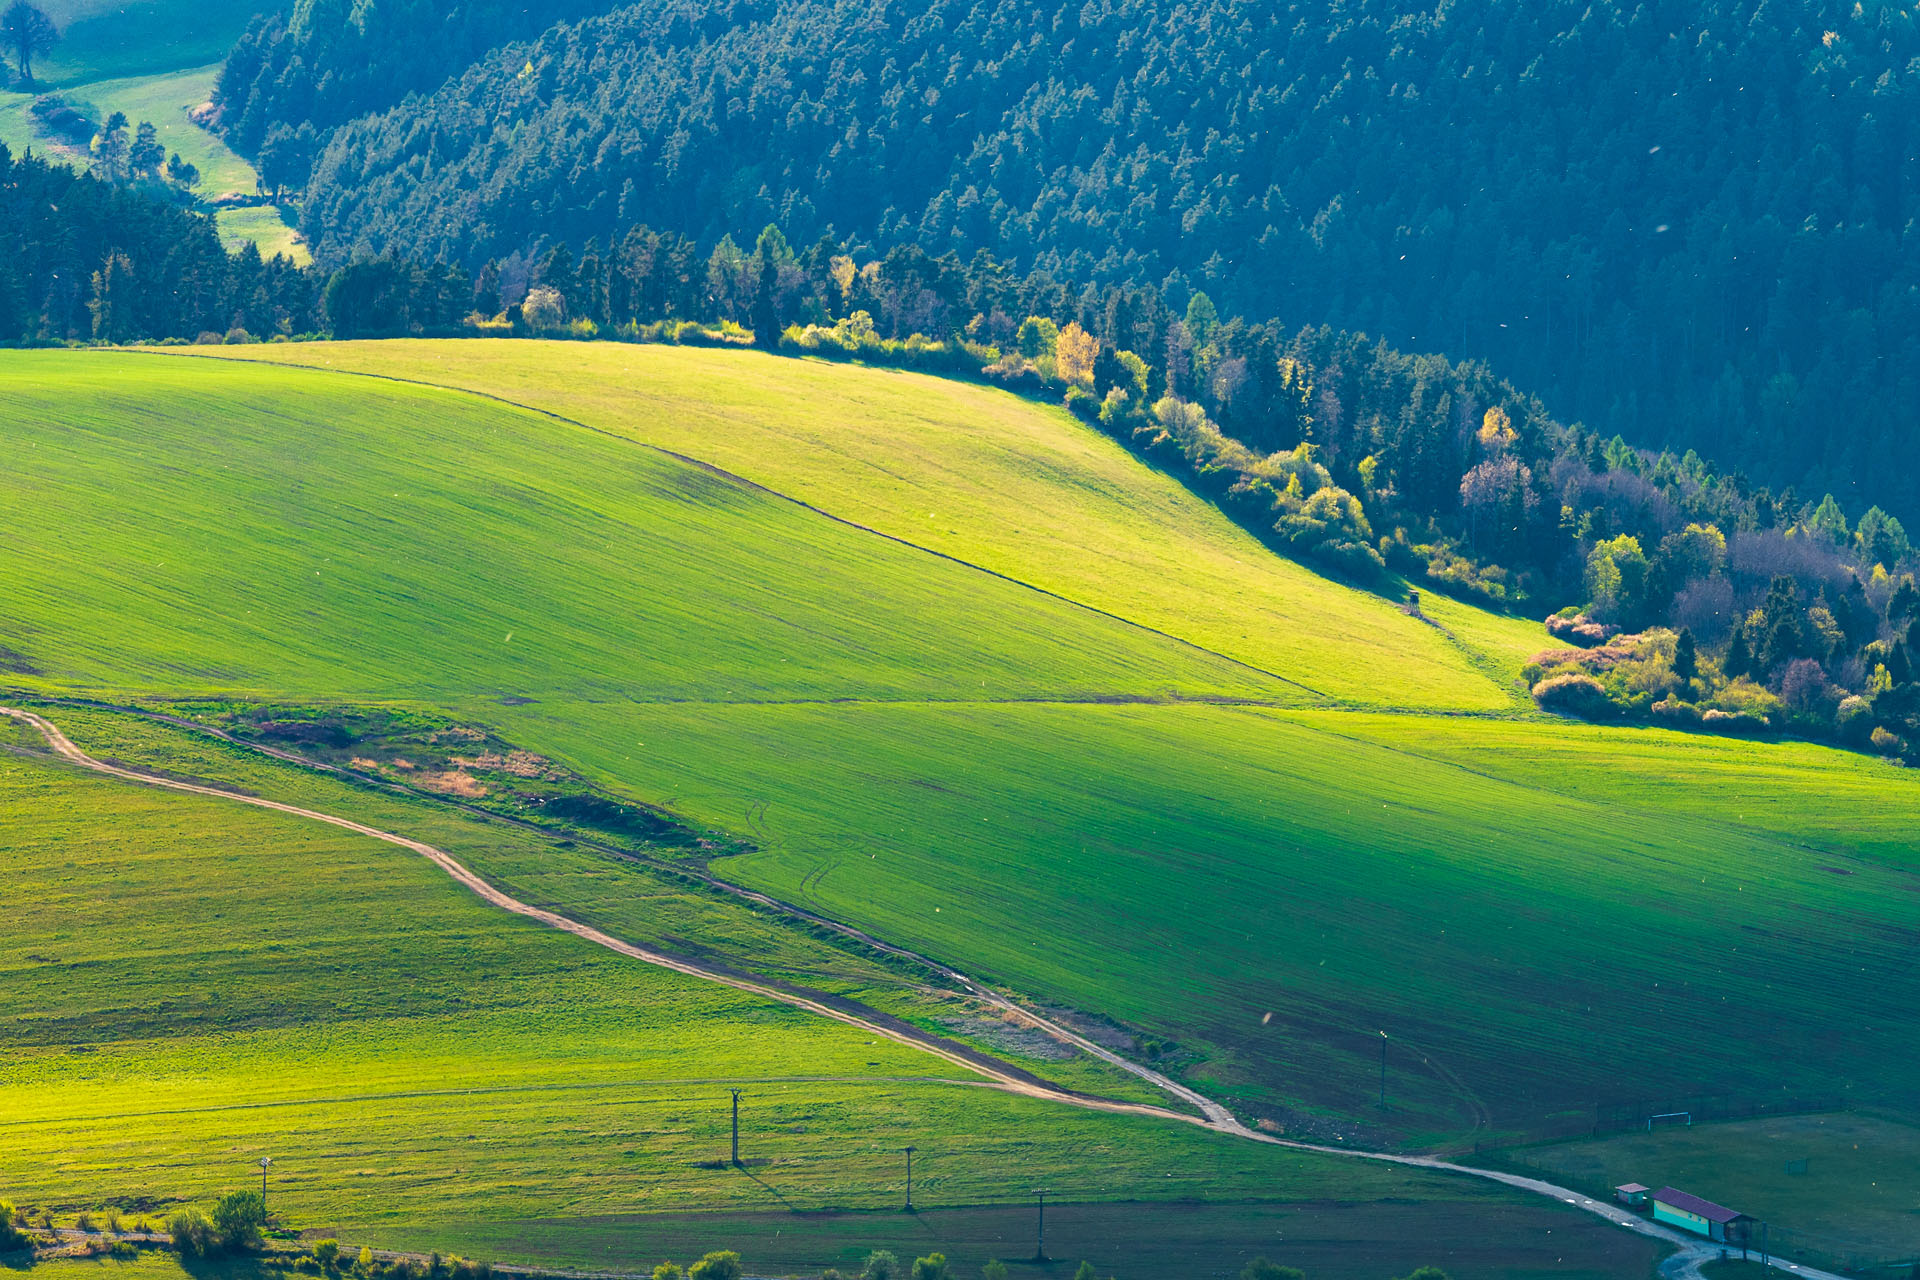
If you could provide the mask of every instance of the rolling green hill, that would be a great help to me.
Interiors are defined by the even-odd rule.
[[[660,1249],[741,1246],[761,1265],[817,1267],[880,1244],[919,1245],[898,1212],[900,1145],[919,1144],[915,1194],[977,1266],[994,1242],[964,1234],[1043,1178],[1063,1203],[1066,1223],[1112,1199],[1176,1201],[1133,1208],[1134,1225],[1097,1244],[1108,1266],[1139,1262],[1172,1242],[1186,1263],[1225,1273],[1250,1238],[1219,1218],[1210,1240],[1158,1240],[1189,1198],[1245,1202],[1243,1212],[1289,1222],[1339,1198],[1346,1231],[1372,1232],[1375,1220],[1479,1217],[1514,1275],[1632,1276],[1647,1263],[1645,1246],[1623,1248],[1601,1224],[1476,1183],[1263,1147],[1164,1122],[1096,1114],[969,1087],[950,1064],[793,1009],[637,963],[484,906],[422,859],[386,844],[294,817],[102,779],[31,752],[38,740],[6,721],[0,740],[0,856],[11,903],[0,963],[9,991],[0,1083],[6,1094],[6,1193],[19,1204],[160,1213],[243,1184],[257,1155],[272,1154],[274,1211],[295,1224],[382,1244],[631,1269],[650,1267]],[[65,708],[55,712],[84,747],[273,798],[345,811],[431,839],[520,893],[579,874],[621,880],[636,897],[649,892],[652,927],[698,905],[661,898],[658,883],[567,848],[424,804],[381,796],[130,717]],[[1433,1257],[1411,1242],[1336,1264],[1330,1274],[1362,1276]],[[742,1087],[746,1170],[726,1169],[728,1087]],[[764,930],[757,940],[795,963],[822,964],[821,948]],[[778,1225],[797,1209],[838,1226],[780,1244]],[[1589,1242],[1591,1252],[1560,1265],[1546,1234],[1557,1229]],[[863,970],[843,957],[828,962],[855,981]]]
[[[0,360],[0,410],[11,424],[0,514],[10,590],[0,629],[21,687],[162,699],[246,697],[414,704],[470,717],[605,784],[753,842],[717,871],[821,909],[1035,998],[1117,1018],[1167,1045],[1167,1066],[1291,1132],[1435,1143],[1577,1122],[1594,1101],[1713,1089],[1759,1098],[1810,1089],[1894,1102],[1920,1030],[1872,1014],[1916,992],[1910,831],[1920,793],[1901,770],[1827,750],[1565,725],[1515,711],[1505,680],[1528,645],[1526,625],[1431,600],[1436,627],[1267,554],[1202,502],[1058,410],[936,379],[728,352],[477,342],[246,348],[243,354],[469,385],[576,421],[447,390],[330,372],[116,353],[9,354]],[[1391,1110],[1374,1106],[1381,1030],[1388,1032]],[[637,445],[639,440],[727,468],[753,485]]]
[[[560,414],[599,429],[709,462],[861,525],[1181,637],[1301,685],[1296,693],[1352,704],[1456,710],[1499,710],[1515,706],[1517,669],[1544,641],[1539,626],[1430,596],[1424,608],[1441,626],[1425,625],[1381,598],[1342,587],[1291,561],[1274,556],[1175,479],[1140,465],[1119,446],[1067,417],[1004,392],[910,373],[862,371],[753,353],[621,344],[515,343],[509,351],[478,342],[390,341],[249,347],[239,355],[461,387]]]

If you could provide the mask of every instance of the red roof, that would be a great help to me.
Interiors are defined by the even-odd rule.
[[[1694,1214],[1711,1222],[1723,1224],[1747,1217],[1747,1215],[1670,1187],[1665,1187],[1653,1193],[1652,1199],[1656,1202],[1675,1209]]]

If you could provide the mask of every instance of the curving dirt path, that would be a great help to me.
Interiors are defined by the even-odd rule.
[[[1164,1108],[1092,1097],[1050,1086],[983,1059],[963,1055],[931,1035],[915,1035],[911,1029],[881,1024],[810,997],[715,967],[641,947],[560,914],[519,901],[484,880],[451,855],[434,846],[329,813],[147,773],[104,762],[87,755],[48,719],[29,711],[0,706],[0,713],[36,728],[59,757],[88,770],[128,782],[242,804],[321,822],[404,848],[422,856],[487,903],[636,960],[796,1007],[934,1056],[985,1079],[986,1085],[1016,1094],[1122,1114],[1136,1114],[1203,1124],[1199,1119]]]
[[[977,1056],[964,1055],[932,1035],[909,1027],[884,1025],[801,994],[750,979],[733,972],[640,947],[559,914],[521,902],[498,889],[437,847],[328,813],[108,764],[86,754],[49,720],[30,711],[0,706],[0,714],[30,725],[42,735],[56,755],[80,767],[127,782],[233,802],[321,822],[400,847],[423,856],[488,904],[575,936],[629,958],[796,1007],[931,1055],[985,1079],[965,1083],[1098,1111],[1145,1116],[1191,1124],[1246,1140],[1302,1151],[1479,1178],[1561,1201],[1633,1232],[1677,1246],[1659,1268],[1665,1280],[1701,1280],[1700,1265],[1720,1256],[1721,1247],[1650,1221],[1621,1207],[1539,1179],[1422,1156],[1367,1151],[1287,1140],[1246,1127],[1225,1106],[1147,1066],[1135,1062],[976,983],[952,969],[844,926],[839,928],[889,952],[927,964],[963,986],[973,996],[1010,1013],[1097,1058],[1144,1079],[1201,1111],[1200,1116],[1143,1104],[1126,1103],[1065,1090]],[[1843,1276],[1775,1258],[1770,1265],[1809,1280],[1847,1280]]]

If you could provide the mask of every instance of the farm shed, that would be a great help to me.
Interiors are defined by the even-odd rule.
[[[1631,1182],[1618,1186],[1614,1189],[1617,1201],[1630,1206],[1641,1206],[1646,1203],[1650,1189],[1641,1184]]]
[[[1652,1193],[1653,1215],[1655,1220],[1723,1242],[1738,1241],[1744,1236],[1744,1225],[1753,1221],[1750,1216],[1670,1187],[1666,1187]]]

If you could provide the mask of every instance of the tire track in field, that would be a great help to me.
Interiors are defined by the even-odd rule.
[[[523,903],[498,889],[437,847],[329,813],[153,774],[101,761],[85,753],[48,719],[26,710],[0,706],[0,714],[28,724],[40,733],[58,756],[82,768],[123,781],[252,806],[323,823],[401,847],[424,857],[485,902],[632,959],[802,1009],[932,1055],[985,1078],[975,1086],[1097,1111],[1178,1121],[1236,1138],[1294,1150],[1476,1178],[1553,1199],[1634,1232],[1678,1247],[1660,1266],[1664,1280],[1697,1280],[1700,1264],[1718,1255],[1718,1247],[1635,1215],[1626,1209],[1540,1179],[1423,1156],[1354,1149],[1284,1139],[1246,1127],[1225,1106],[1147,1066],[1135,1062],[972,981],[964,975],[904,949],[870,939],[876,946],[935,968],[981,999],[1113,1066],[1129,1072],[1202,1111],[1201,1117],[1145,1104],[1126,1103],[1065,1090],[979,1054],[964,1052],[912,1027],[883,1025],[799,992],[776,987],[728,971],[646,949],[559,914]],[[1848,1280],[1841,1276],[1774,1257],[1769,1264],[1806,1280]]]

